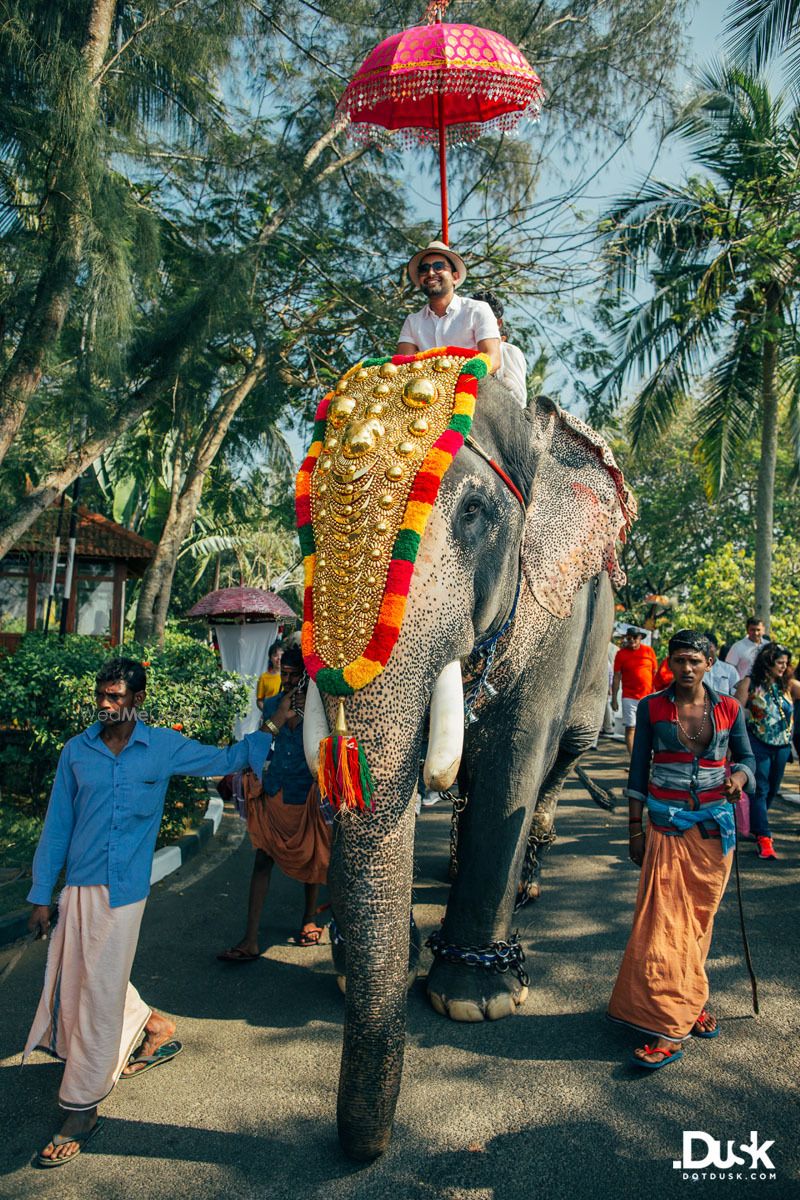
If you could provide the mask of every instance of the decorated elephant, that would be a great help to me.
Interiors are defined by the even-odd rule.
[[[338,1106],[339,1135],[346,1153],[361,1160],[376,1157],[388,1146],[403,1064],[416,787],[428,712],[430,724],[424,779],[433,789],[449,788],[458,774],[468,799],[459,824],[458,868],[426,988],[435,1009],[461,1021],[508,1016],[525,1000],[527,989],[519,949],[508,936],[529,840],[547,843],[561,785],[575,759],[597,738],[607,694],[607,648],[612,626],[616,542],[634,516],[633,503],[607,445],[581,422],[541,396],[523,410],[487,372],[483,357],[450,347],[409,357],[366,360],[343,377],[318,410],[313,444],[297,478],[297,518],[306,571],[303,651],[311,680],[305,720],[305,752],[327,798],[339,808],[329,881],[336,922],[347,949],[346,1011]],[[462,663],[468,676],[466,733]]]

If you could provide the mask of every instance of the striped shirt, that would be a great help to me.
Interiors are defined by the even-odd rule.
[[[635,738],[628,779],[627,796],[646,802],[649,796],[663,803],[693,809],[700,805],[716,803],[724,797],[725,765],[729,749],[732,758],[731,771],[741,771],[746,775],[748,789],[755,790],[754,760],[741,707],[733,697],[720,695],[704,682],[704,686],[709,702],[713,733],[708,746],[696,754],[688,750],[679,739],[674,685],[639,701]]]

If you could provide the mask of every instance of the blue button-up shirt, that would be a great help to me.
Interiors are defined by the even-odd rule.
[[[262,783],[266,794],[273,797],[281,789],[284,804],[297,805],[305,803],[313,781],[307,765],[303,744],[303,721],[292,730],[287,723],[282,727],[275,741],[274,749],[265,767]],[[264,720],[273,716],[282,699],[282,693],[265,701],[263,709]]]
[[[140,901],[149,894],[151,865],[169,779],[174,775],[206,776],[223,775],[246,767],[250,756],[265,754],[272,739],[265,733],[254,733],[226,749],[205,745],[170,729],[151,727],[137,720],[128,743],[116,756],[101,739],[102,725],[99,721],[67,742],[60,756],[45,821],[32,866],[33,884],[27,899],[31,904],[49,904],[55,883],[66,862],[66,883],[72,886],[107,885],[111,908]]]

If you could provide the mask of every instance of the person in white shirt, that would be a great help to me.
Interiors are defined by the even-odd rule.
[[[508,341],[505,331],[503,318],[504,308],[502,302],[489,290],[473,294],[472,299],[485,302],[490,306],[496,318],[501,338],[501,366],[494,376],[505,385],[522,407],[527,405],[527,365],[523,350]]]
[[[716,635],[711,631],[706,630],[704,634],[710,645],[710,659],[712,666],[707,672],[705,678],[711,687],[720,695],[734,695],[736,687],[739,681],[739,676],[735,667],[719,658],[719,649]]]
[[[734,643],[727,652],[725,661],[736,669],[740,680],[749,675],[756,656],[764,643],[769,640],[764,637],[764,623],[758,616],[750,616],[746,623],[747,636]]]
[[[423,250],[412,256],[407,267],[409,278],[427,297],[427,304],[420,310],[407,316],[400,333],[397,349],[398,354],[411,354],[448,345],[483,352],[489,357],[491,373],[497,372],[501,367],[500,333],[496,318],[487,303],[457,296],[455,290],[465,282],[467,271],[463,259],[443,242],[433,241]]]

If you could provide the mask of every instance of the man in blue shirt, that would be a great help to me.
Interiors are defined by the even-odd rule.
[[[264,727],[275,735],[274,745],[263,771],[263,783],[251,775],[242,777],[247,809],[247,826],[255,856],[249,895],[246,931],[241,941],[217,956],[221,961],[240,964],[255,961],[260,957],[259,925],[274,862],[285,874],[305,884],[305,903],[297,941],[300,946],[309,947],[318,944],[322,931],[316,920],[319,886],[326,881],[330,857],[331,831],[321,812],[318,790],[306,763],[303,745],[303,721],[306,679],[300,647],[291,647],[284,652],[281,664],[281,690],[276,697],[265,700],[263,708]],[[278,729],[277,716],[289,697],[293,713]]]
[[[171,775],[216,776],[244,767],[249,759],[266,756],[272,736],[258,732],[225,749],[203,745],[171,729],[150,727],[137,717],[145,698],[146,674],[140,662],[120,657],[106,664],[96,676],[97,721],[66,744],[60,757],[41,838],[32,864],[33,884],[27,899],[34,905],[28,926],[44,935],[49,931],[51,894],[61,872],[66,866],[66,885],[60,895],[58,923],[50,944],[43,992],[22,1060],[39,1046],[66,1062],[58,1102],[67,1112],[64,1124],[38,1156],[41,1167],[61,1166],[72,1160],[99,1126],[96,1106],[112,1089],[120,1075],[129,1076],[165,1062],[180,1052],[173,1023],[148,1007],[128,980],[149,888],[152,858]],[[273,726],[279,729],[291,711],[289,702],[275,713]]]

